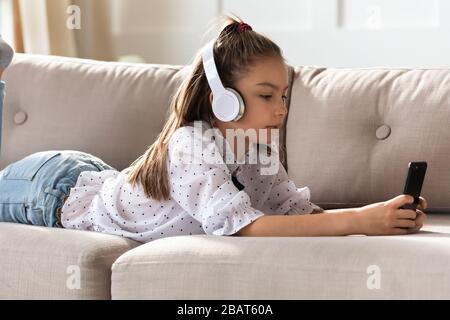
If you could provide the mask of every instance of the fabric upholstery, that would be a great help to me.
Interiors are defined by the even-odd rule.
[[[42,227],[12,223],[0,223],[0,299],[110,299],[111,277],[111,265],[120,255],[137,246],[138,242],[115,236],[91,232]]]
[[[408,162],[413,161],[428,161],[428,168],[421,194],[428,200],[430,211],[450,212],[450,117],[450,69],[402,69],[388,68],[346,69],[296,67],[294,77],[286,137],[287,158],[290,176],[301,186],[306,185],[311,188],[311,201],[325,208],[334,207],[354,206],[387,200],[402,193],[406,178]],[[383,133],[387,126],[391,130]]]
[[[117,259],[112,268],[112,299],[310,299],[450,299],[450,216],[437,214],[429,216],[429,220],[421,233],[404,236],[390,236],[370,237],[357,235],[345,237],[253,237],[184,236],[160,239],[129,251]],[[374,270],[380,275],[379,289],[371,282]]]

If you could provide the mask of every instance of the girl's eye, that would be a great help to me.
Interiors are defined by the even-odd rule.
[[[272,97],[272,95],[261,95],[259,96],[266,100],[270,100]]]
[[[286,103],[287,101],[287,96],[283,95],[282,98],[283,102]]]

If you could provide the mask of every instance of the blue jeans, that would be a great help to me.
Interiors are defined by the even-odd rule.
[[[98,158],[88,153],[72,150],[52,150],[37,152],[10,164],[0,171],[0,222],[12,222],[52,227],[61,227],[57,214],[58,209],[62,207],[66,196],[69,195],[70,189],[75,186],[79,174],[84,171],[117,170]],[[0,111],[2,111],[3,86],[0,82]]]

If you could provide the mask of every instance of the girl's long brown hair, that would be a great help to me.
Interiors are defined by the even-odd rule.
[[[166,165],[168,153],[168,145],[171,137],[176,130],[195,120],[203,120],[214,126],[214,117],[209,99],[210,90],[202,64],[201,51],[196,54],[192,67],[192,71],[183,81],[170,105],[170,114],[161,132],[154,143],[147,149],[145,153],[135,160],[128,169],[128,181],[133,186],[137,183],[141,184],[147,196],[160,201],[170,199],[170,188]],[[234,17],[225,17],[222,29],[215,43],[214,50],[215,63],[224,87],[232,87],[236,80],[245,73],[252,64],[259,58],[277,56],[282,58],[281,49],[272,41],[263,35],[252,30],[238,31],[238,27],[242,20]],[[280,152],[282,158],[284,153]]]

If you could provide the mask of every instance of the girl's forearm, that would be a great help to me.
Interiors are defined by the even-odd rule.
[[[357,208],[351,208],[347,209],[341,209],[327,210],[320,214],[292,215],[266,215],[259,218],[237,232],[235,235],[242,236],[338,236],[354,234],[363,234],[362,230],[360,226]]]

